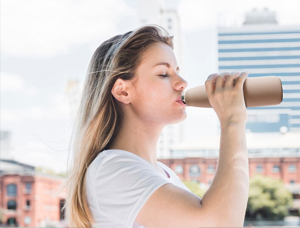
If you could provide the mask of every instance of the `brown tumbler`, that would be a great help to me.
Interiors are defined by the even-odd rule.
[[[252,107],[267,106],[276,105],[281,103],[283,99],[283,94],[282,83],[279,77],[273,76],[269,76],[265,77],[246,78],[243,85],[244,98],[246,107]],[[182,92],[181,97],[183,102],[188,106],[200,107],[207,108],[212,108],[207,96],[205,84],[200,86],[194,87]]]

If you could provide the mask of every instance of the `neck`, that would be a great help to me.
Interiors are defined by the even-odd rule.
[[[121,149],[135,154],[139,156],[147,161],[151,164],[157,166],[157,143],[161,132],[163,127],[155,124],[151,124],[143,122],[135,122],[128,120],[124,120],[120,131],[108,149]]]

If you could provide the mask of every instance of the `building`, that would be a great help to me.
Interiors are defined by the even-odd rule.
[[[180,19],[178,15],[176,7],[179,1],[153,0],[139,0],[138,3],[137,11],[139,26],[147,24],[156,24],[161,26],[167,30],[169,34],[173,36],[174,50],[175,55],[179,66],[181,69],[183,64],[182,57],[182,34],[180,24]],[[183,142],[184,123],[179,123],[172,125],[166,126],[163,130],[161,134],[157,145],[158,157],[162,158],[166,158],[170,156],[169,152],[169,148],[177,142]]]
[[[287,132],[283,131],[282,133],[254,133],[248,132],[246,135],[247,146],[249,158],[249,174],[250,178],[256,174],[260,174],[268,177],[281,179],[285,185],[293,195],[293,206],[290,210],[300,210],[300,133],[296,132]],[[214,177],[217,168],[219,153],[220,135],[218,135],[199,139],[178,144],[171,149],[171,157],[167,159],[157,159],[175,171],[181,180],[195,181],[202,185],[206,189],[211,183]]]
[[[2,213],[0,211],[0,224],[23,227],[53,227],[65,225],[65,216],[62,207],[64,206],[66,194],[65,189],[57,195],[54,194],[58,192],[58,186],[64,181],[63,177],[43,173],[36,171],[34,166],[21,163],[14,160],[0,159],[0,209]]]
[[[218,58],[219,72],[232,72],[236,71],[240,72],[245,71],[249,72],[249,78],[254,77],[278,76],[282,81],[283,93],[283,100],[280,105],[247,108],[248,116],[247,128],[253,132],[279,132],[282,127],[289,131],[300,132],[300,26],[282,26],[278,25],[275,12],[270,12],[267,8],[262,11],[254,10],[246,14],[245,20],[242,26],[238,27],[226,27],[218,29]]]

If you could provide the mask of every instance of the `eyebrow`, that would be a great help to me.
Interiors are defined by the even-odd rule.
[[[160,62],[156,64],[152,67],[154,67],[160,65],[164,65],[168,67],[169,68],[170,68],[170,64],[166,62]],[[180,71],[180,69],[178,66],[176,70]]]

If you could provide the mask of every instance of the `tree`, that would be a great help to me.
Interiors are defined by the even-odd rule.
[[[201,188],[200,189],[199,183],[193,182],[194,181],[189,181],[183,180],[185,181],[182,181],[193,193],[201,198],[202,198],[204,194],[206,191],[205,189]]]
[[[37,167],[39,166],[35,167],[35,170],[39,172],[50,174],[59,176],[63,177],[67,177],[67,173],[65,172],[56,172],[51,169],[46,168],[42,167]]]
[[[292,195],[285,187],[281,180],[271,178],[259,175],[256,175],[250,179],[250,184],[249,195],[246,213],[246,217],[249,218],[276,219],[282,219],[288,215],[288,208],[292,203]]]

